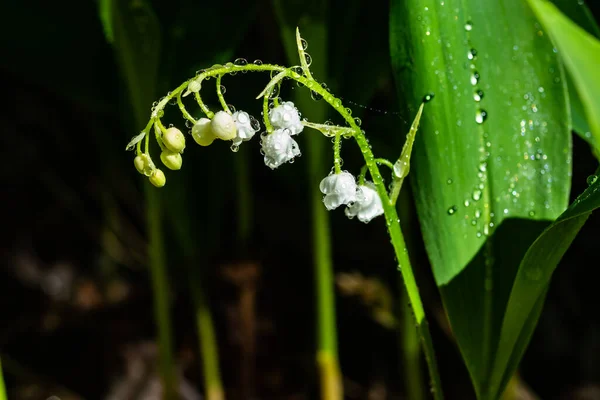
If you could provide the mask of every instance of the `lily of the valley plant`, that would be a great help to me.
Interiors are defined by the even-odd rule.
[[[334,139],[332,174],[323,178],[320,184],[324,205],[329,211],[344,205],[346,215],[366,223],[383,214],[409,298],[421,339],[429,370],[435,399],[443,398],[431,339],[422,303],[408,255],[395,206],[404,179],[409,173],[411,152],[423,105],[419,109],[399,158],[395,163],[375,157],[362,129],[342,102],[314,79],[309,69],[310,57],[305,53],[306,43],[296,30],[296,37],[300,66],[286,67],[257,62],[249,63],[241,59],[222,65],[215,65],[199,72],[153,105],[149,122],[141,132],[130,141],[126,149],[136,151],[134,162],[136,169],[148,178],[154,186],[161,187],[166,183],[165,174],[156,164],[150,154],[149,144],[152,131],[161,150],[160,159],[164,166],[172,170],[179,170],[182,166],[182,155],[186,145],[186,135],[176,127],[165,127],[161,121],[166,106],[175,100],[187,126],[192,126],[188,133],[199,146],[209,146],[218,140],[230,142],[231,150],[236,152],[243,143],[252,139],[261,128],[259,121],[244,111],[234,111],[225,100],[221,86],[223,76],[240,72],[270,72],[271,80],[257,98],[263,100],[262,117],[265,129],[260,135],[261,151],[266,166],[275,169],[286,163],[291,162],[302,153],[294,137],[302,133],[307,128],[319,131],[326,136]],[[347,123],[344,127],[302,119],[300,112],[291,101],[283,102],[278,96],[281,85],[287,80],[293,80],[309,89],[314,97],[319,97],[333,107]],[[355,139],[362,153],[366,164],[360,169],[357,179],[351,172],[342,170],[341,145],[343,140]],[[204,103],[200,94],[203,84],[207,83],[213,77],[215,81],[217,94],[222,110],[212,111]],[[185,108],[183,97],[193,96],[205,116],[196,120]],[[380,171],[380,166],[389,168],[390,180],[386,182]],[[367,181],[367,172],[372,179]]]

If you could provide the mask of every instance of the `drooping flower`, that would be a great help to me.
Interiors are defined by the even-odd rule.
[[[241,111],[236,111],[232,116],[234,120],[237,130],[235,139],[233,137],[233,145],[238,146],[244,141],[248,141],[253,137],[257,130],[253,128],[251,119],[248,113]]]
[[[291,135],[295,135],[301,132],[304,127],[300,119],[299,112],[292,102],[285,102],[269,111],[269,119],[274,128],[279,129],[288,129]]]
[[[179,129],[174,127],[169,127],[164,133],[162,137],[163,144],[172,152],[178,153],[183,151],[185,147],[185,138],[183,134]]]
[[[297,142],[291,138],[289,131],[286,129],[278,129],[273,132],[264,136],[261,141],[262,149],[265,164],[272,169],[279,167],[283,163],[293,160],[295,157],[300,155],[300,151]]]
[[[216,138],[212,130],[211,124],[211,120],[207,118],[200,118],[196,122],[192,128],[192,136],[197,143],[202,146],[207,146],[211,144]]]
[[[149,178],[149,180],[154,186],[158,187],[162,187],[164,186],[166,182],[166,178],[162,170],[158,169],[154,169],[152,173]]]
[[[375,188],[374,184],[371,182],[367,182],[363,185],[359,185],[357,193],[357,198],[355,202],[346,208],[345,213],[350,219],[357,216],[360,221],[364,223],[368,223],[374,218],[384,213],[381,199]]]
[[[171,151],[166,149],[161,152],[160,158],[164,165],[168,168],[172,170],[177,170],[181,169],[182,163],[182,158],[180,153],[171,152]]]
[[[222,140],[231,140],[235,138],[237,130],[235,122],[232,116],[228,113],[224,111],[218,111],[212,119],[211,124],[211,128],[214,135],[218,138]]]
[[[329,175],[320,182],[320,189],[323,194],[325,194],[323,201],[328,210],[332,210],[343,204],[351,204],[357,200],[357,186],[354,176],[348,172],[343,172]]]

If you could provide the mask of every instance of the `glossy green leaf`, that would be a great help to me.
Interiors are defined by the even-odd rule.
[[[568,18],[554,5],[548,1],[528,0],[529,4],[541,22],[548,31],[557,47],[573,82],[583,106],[591,134],[590,143],[594,145],[597,153],[600,140],[600,95],[600,77],[597,72],[600,67],[600,41]]]
[[[412,179],[418,214],[435,279],[439,286],[447,313],[479,399],[496,399],[498,394],[489,392],[490,375],[505,311],[520,261],[536,238],[567,206],[570,187],[571,161],[571,131],[565,79],[558,55],[526,3],[518,0],[505,0],[493,2],[460,1],[392,0],[391,27],[391,51],[398,86],[408,106],[417,107],[425,94],[433,93],[435,98],[426,105],[413,155]],[[526,337],[533,329],[536,321],[520,326]],[[515,347],[511,352],[518,363],[523,350]],[[537,312],[544,303],[540,300]]]
[[[545,230],[530,247],[521,262],[514,282],[502,324],[499,343],[491,376],[490,387],[490,393],[498,393],[512,375],[528,343],[539,314],[539,309],[542,303],[552,275],[562,257],[593,210],[600,208],[600,179],[594,176],[590,178],[591,184],[560,217]]]
[[[392,2],[391,27],[391,51],[399,86],[411,105],[417,106],[424,95],[430,92],[436,95],[425,109],[414,153],[412,178],[420,221],[436,281],[440,285],[447,283],[467,265],[484,244],[486,238],[506,218],[554,219],[567,207],[570,184],[570,130],[563,74],[557,57],[548,38],[540,28],[526,4],[518,0],[491,2],[469,1],[397,0]]]

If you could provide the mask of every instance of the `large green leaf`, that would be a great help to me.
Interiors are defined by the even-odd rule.
[[[505,0],[494,2],[467,1],[399,0],[392,2],[391,29],[391,50],[399,84],[410,105],[416,106],[427,92],[436,94],[425,110],[414,154],[413,184],[425,241],[437,283],[446,284],[463,269],[484,244],[487,236],[506,218],[555,219],[567,206],[570,183],[570,130],[563,75],[557,57],[548,38],[539,27],[527,5],[519,0]]]
[[[489,393],[488,385],[504,314],[520,261],[530,245],[551,221],[556,219],[567,206],[570,186],[571,160],[570,118],[563,69],[547,35],[540,28],[527,4],[519,0],[505,0],[492,2],[458,1],[392,0],[391,28],[391,51],[398,85],[408,105],[415,107],[428,92],[436,95],[425,109],[414,153],[412,178],[417,208],[426,246],[452,327],[479,399],[495,399],[498,393]],[[527,332],[535,326],[535,321],[520,328]],[[515,357],[519,360],[522,353],[516,348]],[[535,311],[541,311],[542,300]]]
[[[593,210],[600,208],[600,179],[593,177],[594,182],[575,201],[564,213],[541,234],[528,250],[520,264],[509,299],[502,326],[499,343],[491,376],[490,393],[499,393],[513,373],[528,343],[539,315],[539,309],[542,303],[552,275],[562,257]]]
[[[549,2],[537,0],[528,0],[530,5],[544,26],[548,30],[560,53],[576,89],[579,99],[576,99],[574,105],[580,98],[591,134],[589,141],[597,153],[599,152],[600,136],[600,115],[597,111],[600,107],[600,76],[596,73],[600,67],[600,41],[591,34],[565,16],[556,6]],[[584,129],[583,119],[581,115],[576,115],[579,127]],[[588,30],[597,33],[597,27],[588,22]],[[584,17],[579,19],[585,21]]]

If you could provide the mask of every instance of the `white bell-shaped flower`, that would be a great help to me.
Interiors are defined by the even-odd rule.
[[[233,140],[233,145],[239,146],[243,141],[247,141],[251,139],[255,134],[257,130],[252,127],[252,122],[249,114],[243,111],[236,111],[232,116],[235,122],[237,129],[236,136]]]
[[[295,135],[301,132],[304,127],[300,119],[299,112],[292,102],[285,102],[269,111],[269,119],[274,128],[279,129],[287,129],[290,131],[290,135]]]
[[[218,111],[213,117],[211,123],[211,128],[214,135],[218,138],[225,141],[232,140],[236,137],[236,132],[237,130],[235,122],[232,116],[228,113],[224,111]]]
[[[289,131],[286,129],[279,129],[264,136],[261,142],[264,159],[265,164],[272,169],[279,167],[282,164],[291,160],[300,155],[300,151],[297,142],[291,138]]]
[[[357,200],[357,186],[354,176],[348,172],[345,171],[340,173],[329,175],[320,182],[320,189],[323,194],[325,194],[323,201],[328,210],[332,210],[343,204],[350,204]]]
[[[368,223],[374,218],[384,213],[381,199],[375,188],[374,184],[371,182],[366,182],[365,184],[358,187],[357,200],[345,209],[345,214],[351,219],[357,216],[360,221],[364,223]]]

